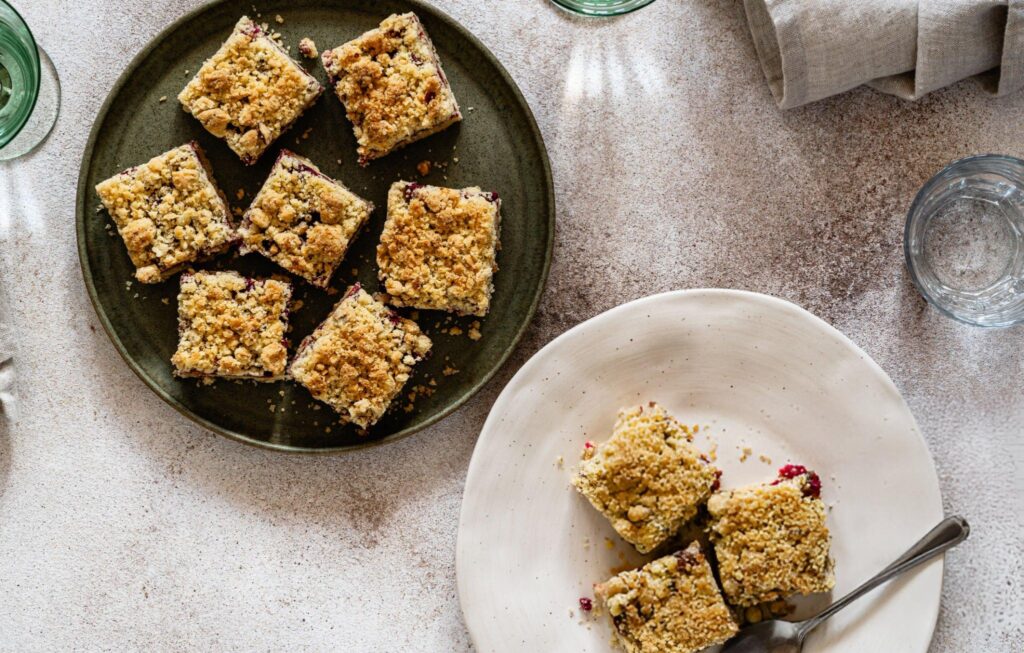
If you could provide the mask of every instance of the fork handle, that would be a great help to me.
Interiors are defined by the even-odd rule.
[[[970,526],[963,517],[953,516],[943,520],[904,554],[880,572],[848,594],[832,604],[817,615],[806,620],[800,624],[799,631],[801,640],[812,630],[834,614],[865,594],[888,580],[929,560],[964,541],[970,533]]]

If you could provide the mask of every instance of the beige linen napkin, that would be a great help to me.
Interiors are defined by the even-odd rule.
[[[1024,86],[1024,0],[744,0],[749,26],[769,85],[780,108],[791,108],[866,84],[906,99],[916,99],[929,92],[967,77],[987,73],[983,80],[993,93],[1005,94]]]

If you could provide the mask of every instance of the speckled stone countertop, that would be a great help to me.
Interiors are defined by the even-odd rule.
[[[479,395],[441,424],[393,445],[336,458],[292,457],[264,452],[213,436],[185,420],[145,388],[120,359],[97,322],[80,275],[73,227],[76,175],[89,128],[104,97],[130,58],[165,25],[199,3],[195,0],[15,0],[60,69],[65,101],[55,132],[42,149],[17,163],[0,165],[0,278],[4,320],[17,336],[15,414],[0,426],[0,651],[109,650],[218,650],[471,651],[456,596],[454,554],[461,491],[475,439],[497,394],[523,361],[563,330],[617,304],[660,291],[693,287],[733,287],[769,293],[797,302],[843,330],[891,375],[919,421],[937,464],[947,511],[965,514],[975,528],[971,540],[950,554],[933,653],[1018,652],[1024,637],[1024,328],[989,332],[959,325],[928,309],[907,280],[901,248],[904,213],[919,186],[946,161],[990,151],[1024,156],[1024,93],[995,101],[970,80],[911,104],[865,89],[781,114],[770,100],[737,0],[662,1],[626,18],[603,21],[573,19],[542,0],[437,2],[482,39],[512,72],[536,114],[550,151],[558,202],[558,228],[551,279],[535,321],[514,357]]]

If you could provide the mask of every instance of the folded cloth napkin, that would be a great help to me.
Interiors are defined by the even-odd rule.
[[[13,368],[11,364],[12,350],[8,338],[5,334],[4,330],[0,329],[0,421],[9,416],[13,408],[13,397],[12,393],[13,379]]]
[[[744,0],[749,25],[769,86],[780,108],[791,108],[866,84],[906,99],[913,99],[967,77],[988,73],[981,79],[992,92],[1002,95],[1024,86],[1024,0]]]

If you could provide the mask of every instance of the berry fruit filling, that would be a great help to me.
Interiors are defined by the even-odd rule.
[[[803,484],[803,492],[806,497],[820,498],[822,485],[820,479],[817,473],[808,470],[805,466],[801,465],[787,464],[780,468],[778,472],[779,479],[772,483],[775,485],[782,481],[800,477],[804,477]]]

